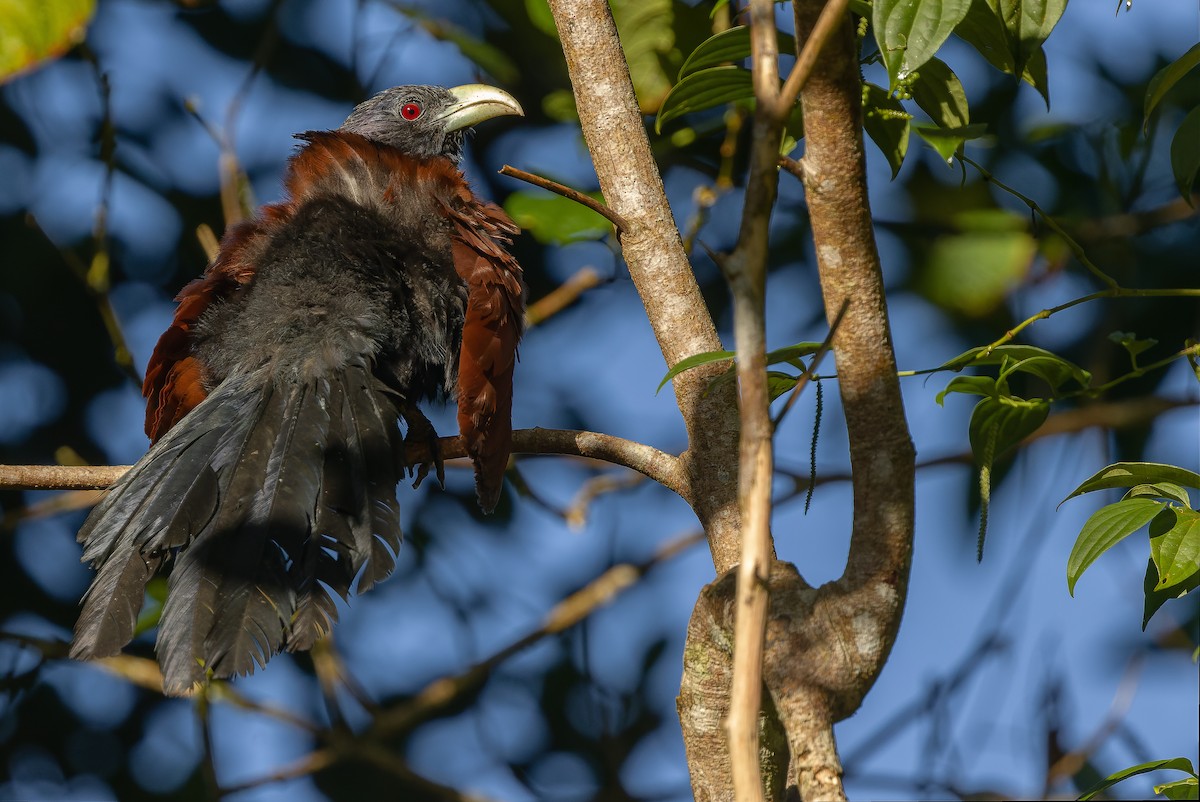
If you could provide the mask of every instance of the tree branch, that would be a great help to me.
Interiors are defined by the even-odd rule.
[[[513,436],[513,454],[575,455],[597,459],[630,468],[654,480],[688,500],[690,492],[689,482],[679,458],[637,442],[596,432],[534,428],[514,431]],[[80,466],[0,465],[0,489],[99,489],[111,486],[131,466]],[[460,438],[456,436],[438,439],[441,456],[446,459],[466,457],[466,450]],[[410,464],[418,464],[430,458],[429,448],[420,444],[407,444],[405,453]]]
[[[583,132],[607,205],[629,224],[619,236],[624,257],[668,367],[691,355],[722,348],[681,241],[651,149],[607,0],[550,0],[573,87]],[[675,394],[688,434],[689,449],[681,458],[687,474],[689,500],[705,530],[719,572],[738,561],[740,530],[734,478],[738,431],[734,386],[708,392],[709,383],[723,368],[714,364],[681,374],[674,383]]]

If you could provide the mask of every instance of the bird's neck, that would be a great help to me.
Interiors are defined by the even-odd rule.
[[[404,197],[417,193],[441,203],[452,203],[455,197],[469,198],[471,193],[455,162],[448,157],[416,158],[398,149],[347,131],[306,132],[302,138],[308,143],[292,158],[285,184],[290,200],[285,203],[295,206],[315,197],[340,196],[390,217],[394,214],[396,205]]]

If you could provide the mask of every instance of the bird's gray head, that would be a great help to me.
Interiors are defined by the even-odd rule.
[[[457,163],[462,157],[464,133],[468,128],[480,122],[502,115],[524,115],[521,107],[511,95],[497,88],[481,84],[470,84],[447,89],[442,87],[419,85],[399,86],[388,89],[363,102],[356,107],[339,130],[358,134],[376,142],[398,148],[409,155],[420,158],[445,156]]]

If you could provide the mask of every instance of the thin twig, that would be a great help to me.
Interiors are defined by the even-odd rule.
[[[553,192],[567,198],[588,208],[609,220],[621,234],[628,230],[628,224],[623,217],[604,204],[589,196],[579,191],[548,179],[505,164],[499,171],[500,174],[515,178]]]
[[[777,159],[783,126],[775,112],[778,101],[778,52],[773,0],[752,0],[750,5],[751,55],[757,111],[755,116],[743,214],[737,244],[726,265],[733,300],[741,428],[739,470],[739,499],[743,528],[737,575],[732,690],[726,723],[734,797],[739,802],[762,802],[764,798],[758,732],[763,682],[762,667],[769,598],[766,582],[774,555],[770,532],[773,425],[770,418],[765,355],[765,290],[769,216],[775,200],[778,178]]]
[[[832,346],[832,340],[842,321],[850,304],[851,299],[847,298],[840,308],[825,338],[816,352],[812,356],[809,366],[798,378],[784,407],[772,422],[773,427],[777,428],[787,413],[792,407],[799,396],[814,376],[817,369]]]

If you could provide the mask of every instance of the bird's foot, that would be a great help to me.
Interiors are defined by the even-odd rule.
[[[403,416],[407,424],[407,430],[404,440],[406,445],[423,445],[429,449],[429,459],[410,466],[411,475],[416,476],[412,487],[417,488],[429,474],[432,465],[439,483],[444,490],[445,482],[444,461],[442,457],[438,434],[429,420],[413,403],[405,404]]]

